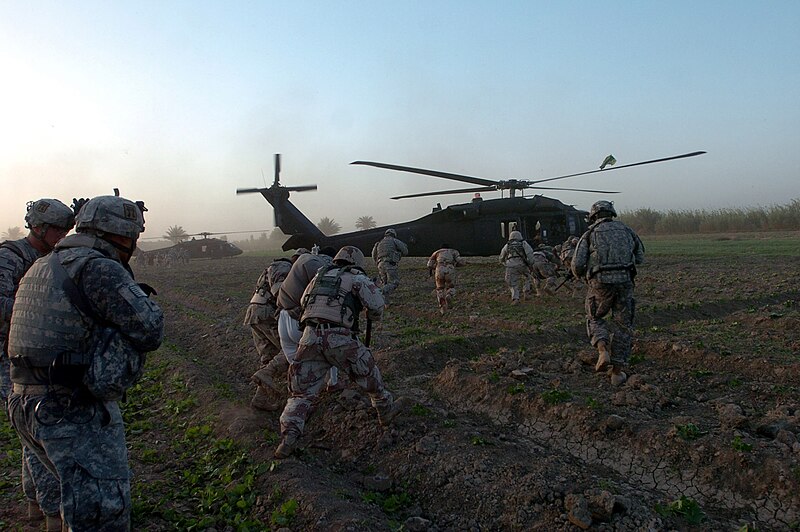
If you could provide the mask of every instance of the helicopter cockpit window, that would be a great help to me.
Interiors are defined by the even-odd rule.
[[[201,251],[202,253],[206,253],[207,251],[207,247],[206,245],[202,245],[201,247]]]
[[[508,239],[508,237],[512,231],[518,230],[518,225],[516,221],[503,220],[500,224],[500,232],[503,239]]]

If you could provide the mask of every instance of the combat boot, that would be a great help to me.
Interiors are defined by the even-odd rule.
[[[62,521],[60,515],[55,515],[53,516],[46,516],[45,518],[46,532],[58,532],[62,531]]]
[[[276,411],[282,408],[282,400],[272,400],[264,389],[259,386],[251,400],[251,407],[258,410],[267,411]]]
[[[608,351],[606,342],[601,340],[597,342],[598,356],[597,362],[595,367],[595,371],[598,372],[605,371],[611,363],[611,359],[610,354]]]
[[[37,502],[32,500],[28,500],[27,505],[28,520],[32,522],[40,522],[44,520],[45,516]]]
[[[273,380],[273,374],[269,370],[268,366],[260,369],[251,377],[251,381],[258,386],[267,389],[271,389],[279,393],[282,391],[278,386]]]
[[[610,379],[613,386],[620,386],[627,381],[627,377],[626,373],[622,371],[621,367],[617,366],[612,367],[611,375]]]
[[[296,449],[298,436],[293,432],[288,432],[282,439],[274,453],[274,457],[278,459],[284,459],[289,457]]]
[[[391,425],[397,417],[405,411],[406,407],[410,400],[409,398],[402,397],[393,401],[393,402],[388,408],[382,409],[378,409],[378,416],[379,424],[383,427],[387,427]]]

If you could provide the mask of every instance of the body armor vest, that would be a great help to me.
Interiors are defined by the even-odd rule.
[[[524,242],[516,240],[514,241],[508,241],[508,259],[520,259],[523,263],[528,264],[525,251]]]
[[[361,302],[353,292],[353,279],[355,273],[364,273],[361,269],[355,266],[339,267],[334,265],[320,269],[304,298],[303,305],[304,310],[301,321],[324,321],[358,331],[358,318],[363,306]]]
[[[83,366],[89,362],[87,358],[94,339],[95,321],[76,307],[70,296],[58,281],[58,275],[54,273],[50,260],[59,260],[70,279],[76,279],[87,262],[95,258],[106,258],[100,251],[85,247],[74,247],[54,251],[50,258],[36,262],[21,281],[16,298],[9,340],[9,354],[12,364],[11,373],[12,381],[24,384],[43,383],[74,384],[63,380],[55,369],[59,366]]]
[[[0,253],[0,268],[13,272],[16,278],[15,282],[18,282],[39,256],[39,253],[25,238],[13,241],[6,241],[0,244],[0,250],[5,250],[8,252]],[[5,344],[8,335],[11,310],[10,301],[7,308],[0,309],[0,314],[4,317],[0,323],[0,336]],[[5,294],[9,297],[13,294]],[[14,286],[15,292],[18,287]]]
[[[631,280],[631,274],[635,267],[634,251],[636,244],[630,230],[622,223],[611,220],[602,220],[594,225],[591,229],[590,242],[590,252],[587,271],[589,278],[594,278],[603,283],[621,283]]]
[[[377,243],[376,257],[378,262],[385,261],[397,263],[401,258],[401,254],[398,250],[393,237],[386,237]]]

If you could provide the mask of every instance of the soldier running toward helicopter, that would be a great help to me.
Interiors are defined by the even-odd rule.
[[[531,275],[530,268],[534,261],[533,250],[531,246],[524,240],[520,231],[514,230],[509,235],[509,241],[502,249],[500,253],[499,260],[505,267],[505,280],[510,290],[512,304],[518,304],[520,300],[520,294],[529,292],[531,288]]]
[[[575,277],[585,278],[588,285],[585,303],[587,316],[587,331],[591,344],[598,349],[598,358],[595,369],[599,372],[611,368],[611,384],[619,386],[627,380],[627,374],[623,371],[631,352],[635,310],[634,285],[636,266],[644,261],[644,245],[636,233],[624,223],[613,219],[617,214],[611,202],[602,200],[592,204],[589,217],[590,226],[578,242],[571,266]],[[611,312],[615,331],[612,335],[605,319]]]
[[[250,326],[255,347],[260,359],[261,367],[250,379],[257,387],[250,406],[257,409],[269,411],[277,409],[281,406],[269,397],[279,391],[274,379],[281,375],[286,375],[289,363],[282,351],[278,329],[277,306],[277,297],[280,287],[295,261],[302,255],[309,252],[304,248],[298,248],[290,258],[277,258],[263,271],[256,284],[255,290],[245,314],[244,324]]]
[[[440,312],[443,316],[452,302],[455,292],[456,268],[465,264],[465,260],[462,258],[457,250],[453,249],[447,244],[443,243],[441,248],[432,254],[427,263],[427,267],[429,271],[429,275],[434,277],[436,288],[435,290]]]
[[[375,243],[372,250],[371,255],[376,264],[382,285],[381,289],[387,307],[389,303],[389,296],[393,291],[397,289],[400,283],[400,278],[398,270],[398,265],[401,258],[408,255],[409,251],[407,245],[402,241],[398,239],[395,229],[391,228],[386,230],[383,239]]]

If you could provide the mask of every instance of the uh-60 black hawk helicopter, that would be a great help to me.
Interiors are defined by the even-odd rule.
[[[303,247],[310,248],[314,245],[338,247],[345,245],[355,245],[368,256],[375,242],[382,238],[386,229],[391,227],[408,246],[410,256],[429,256],[446,242],[465,256],[489,256],[498,254],[512,230],[519,230],[528,241],[553,245],[564,242],[570,235],[580,236],[587,228],[587,212],[565,204],[558,200],[540,195],[527,198],[520,193],[526,189],[545,190],[561,190],[608,194],[619,193],[614,191],[547,187],[539,184],[568,178],[691,157],[707,153],[700,151],[617,166],[607,166],[616,163],[612,156],[607,157],[600,169],[535,180],[493,180],[425,169],[368,161],[355,161],[350,164],[370,166],[425,175],[469,183],[475,187],[421,193],[392,197],[398,199],[449,194],[474,193],[473,201],[443,207],[438,203],[431,213],[416,220],[365,230],[326,236],[289,200],[290,192],[317,190],[317,185],[287,187],[279,184],[280,154],[275,154],[275,175],[272,187],[237,189],[237,194],[260,193],[273,206],[276,226],[291,237],[281,247],[286,251]],[[509,190],[509,196],[496,199],[482,199],[481,192]]]
[[[217,259],[237,256],[243,253],[240,248],[224,239],[216,238],[208,238],[213,235],[224,234],[244,233],[244,231],[221,233],[204,232],[185,235],[186,239],[173,245],[149,250],[137,249],[134,255],[136,263],[151,265],[181,263],[193,259]],[[164,240],[164,237],[149,237],[140,240]]]

